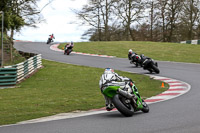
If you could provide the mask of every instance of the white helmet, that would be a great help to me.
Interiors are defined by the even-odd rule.
[[[129,49],[129,53],[132,53],[132,49]]]
[[[110,81],[115,79],[116,78],[115,75],[114,70],[110,68],[106,68],[103,75],[103,83],[107,82],[105,81]]]

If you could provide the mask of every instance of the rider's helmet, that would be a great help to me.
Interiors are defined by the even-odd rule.
[[[104,81],[110,81],[115,79],[116,78],[115,75],[114,70],[110,68],[106,68],[104,71],[104,74],[103,78],[104,76]]]
[[[129,54],[132,54],[133,50],[132,52],[132,49],[129,49]]]
[[[104,74],[113,74],[114,72],[114,70],[110,68],[106,68],[104,71]]]
[[[142,54],[140,55],[141,59],[144,59],[144,54]]]
[[[71,40],[70,44],[73,48],[74,45],[73,40],[72,42]]]

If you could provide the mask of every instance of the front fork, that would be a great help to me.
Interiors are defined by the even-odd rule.
[[[137,98],[135,100],[136,104],[135,102],[136,108],[136,110],[139,110],[143,108],[143,103],[142,98],[141,98],[137,89],[136,86],[133,86],[132,89],[134,94]]]
[[[133,108],[134,106],[135,110],[139,110],[143,108],[143,103],[142,105],[143,102],[141,98],[135,85],[133,85],[130,87],[127,86],[128,90],[126,91],[123,90],[119,88],[118,91],[119,94],[129,99],[133,99],[131,100],[132,102],[130,103],[133,103]],[[129,100],[126,100],[128,101],[124,101],[127,103],[129,103]]]

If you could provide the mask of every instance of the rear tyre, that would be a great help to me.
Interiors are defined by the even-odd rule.
[[[120,113],[127,117],[129,117],[133,115],[135,111],[132,105],[131,104],[127,104],[123,101],[121,100],[123,99],[120,99],[118,94],[116,94],[112,99],[112,101],[115,106]]]

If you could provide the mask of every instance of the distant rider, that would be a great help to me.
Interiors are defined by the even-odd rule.
[[[147,61],[152,58],[145,56],[143,55],[145,54],[141,54],[140,56],[141,58],[141,62],[144,69],[147,69],[147,63],[148,65]],[[157,62],[155,62],[155,65],[158,66]]]
[[[128,58],[130,60],[132,60],[132,56],[133,56],[138,53],[133,52],[132,49],[129,49]]]
[[[53,42],[53,39],[55,39],[54,34],[50,34],[52,35],[49,35],[50,40]]]
[[[143,55],[145,54],[142,54],[140,55],[141,59],[142,63],[143,62],[147,59],[151,59],[149,57],[145,56]]]
[[[71,40],[71,42],[66,44],[65,47],[65,49],[72,49],[74,46],[74,44]]]
[[[111,84],[115,85],[116,86],[122,86],[127,87],[126,84],[125,80],[126,81],[130,81],[132,80],[126,77],[119,76],[118,74],[114,72],[114,70],[110,68],[106,68],[104,71],[104,73],[103,73],[99,82],[99,85],[101,92],[103,92],[104,88],[105,90],[106,85]],[[105,99],[106,109],[108,111],[112,110],[114,108],[114,104],[113,106],[111,99],[109,98],[102,93],[102,94],[103,94]],[[128,87],[132,87],[130,84]]]
[[[135,62],[137,64],[141,64],[142,62],[141,61],[141,57],[136,53],[131,50],[133,49],[129,49],[128,58],[129,59],[131,64],[133,64]]]

